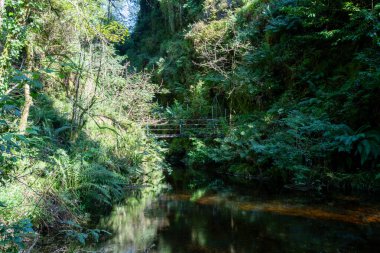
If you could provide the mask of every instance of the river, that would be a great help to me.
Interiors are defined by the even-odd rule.
[[[130,198],[122,205],[115,208],[111,215],[101,221],[100,225],[113,233],[112,238],[90,249],[95,252],[135,253],[139,252],[160,253],[252,253],[260,252],[264,253],[279,252],[332,252],[336,253],[351,252],[377,252],[380,247],[380,206],[353,196],[338,196],[333,198],[320,200],[306,196],[263,196],[259,194],[242,194],[229,192],[214,194],[207,194],[197,197],[193,194],[179,193],[164,194],[159,197],[148,197]]]

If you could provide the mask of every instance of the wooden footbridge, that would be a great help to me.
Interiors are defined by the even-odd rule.
[[[201,138],[206,138],[222,136],[227,125],[227,122],[225,118],[221,118],[217,119],[213,118],[214,119],[176,119],[160,120],[148,122],[145,123],[145,127],[147,135],[159,139],[184,138],[194,137]]]

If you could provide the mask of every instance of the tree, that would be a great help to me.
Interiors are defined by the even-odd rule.
[[[0,28],[2,25],[3,14],[4,8],[5,0],[0,0]]]

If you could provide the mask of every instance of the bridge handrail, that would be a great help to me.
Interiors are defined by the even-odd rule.
[[[187,136],[199,136],[205,137],[209,136],[220,135],[223,122],[227,122],[226,118],[217,118],[179,119],[161,119],[152,121],[148,121],[144,122],[146,129],[147,135],[153,136],[157,138],[173,138]]]

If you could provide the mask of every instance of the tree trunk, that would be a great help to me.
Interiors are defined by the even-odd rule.
[[[21,117],[19,125],[19,129],[20,133],[25,134],[26,129],[28,124],[28,120],[30,109],[31,105],[32,107],[33,101],[30,92],[30,86],[27,82],[24,85],[24,95],[25,99],[24,106]],[[27,45],[26,50],[26,62],[27,68],[29,72],[32,71],[32,61],[33,57],[32,55],[32,51],[29,45]]]
[[[32,96],[31,98],[30,91],[30,85],[26,83],[24,86],[24,91],[25,101],[24,106],[21,117],[19,127],[19,131],[23,134],[25,133],[27,126],[28,119],[29,115],[30,108],[33,103]]]
[[[2,25],[3,14],[4,10],[5,0],[0,0],[0,29]]]
[[[111,3],[112,5],[111,0],[109,0],[108,3],[108,8],[107,13],[108,11],[107,16],[108,16],[107,19],[108,17],[107,24],[109,24],[110,23],[112,15],[111,14]]]
[[[2,26],[3,16],[4,10],[5,0],[0,0],[0,33],[2,30]],[[3,68],[4,67],[0,66],[0,87],[3,86],[3,79],[2,81],[3,73]],[[2,55],[1,54],[0,58],[4,58],[1,56],[4,54],[3,52],[4,48],[1,44],[0,46],[0,52],[2,52]]]
[[[168,3],[168,9],[169,27],[172,34],[176,33],[175,32],[175,14],[174,3],[170,1]]]
[[[179,24],[181,30],[183,27],[183,16],[182,5],[180,2],[179,7]]]

